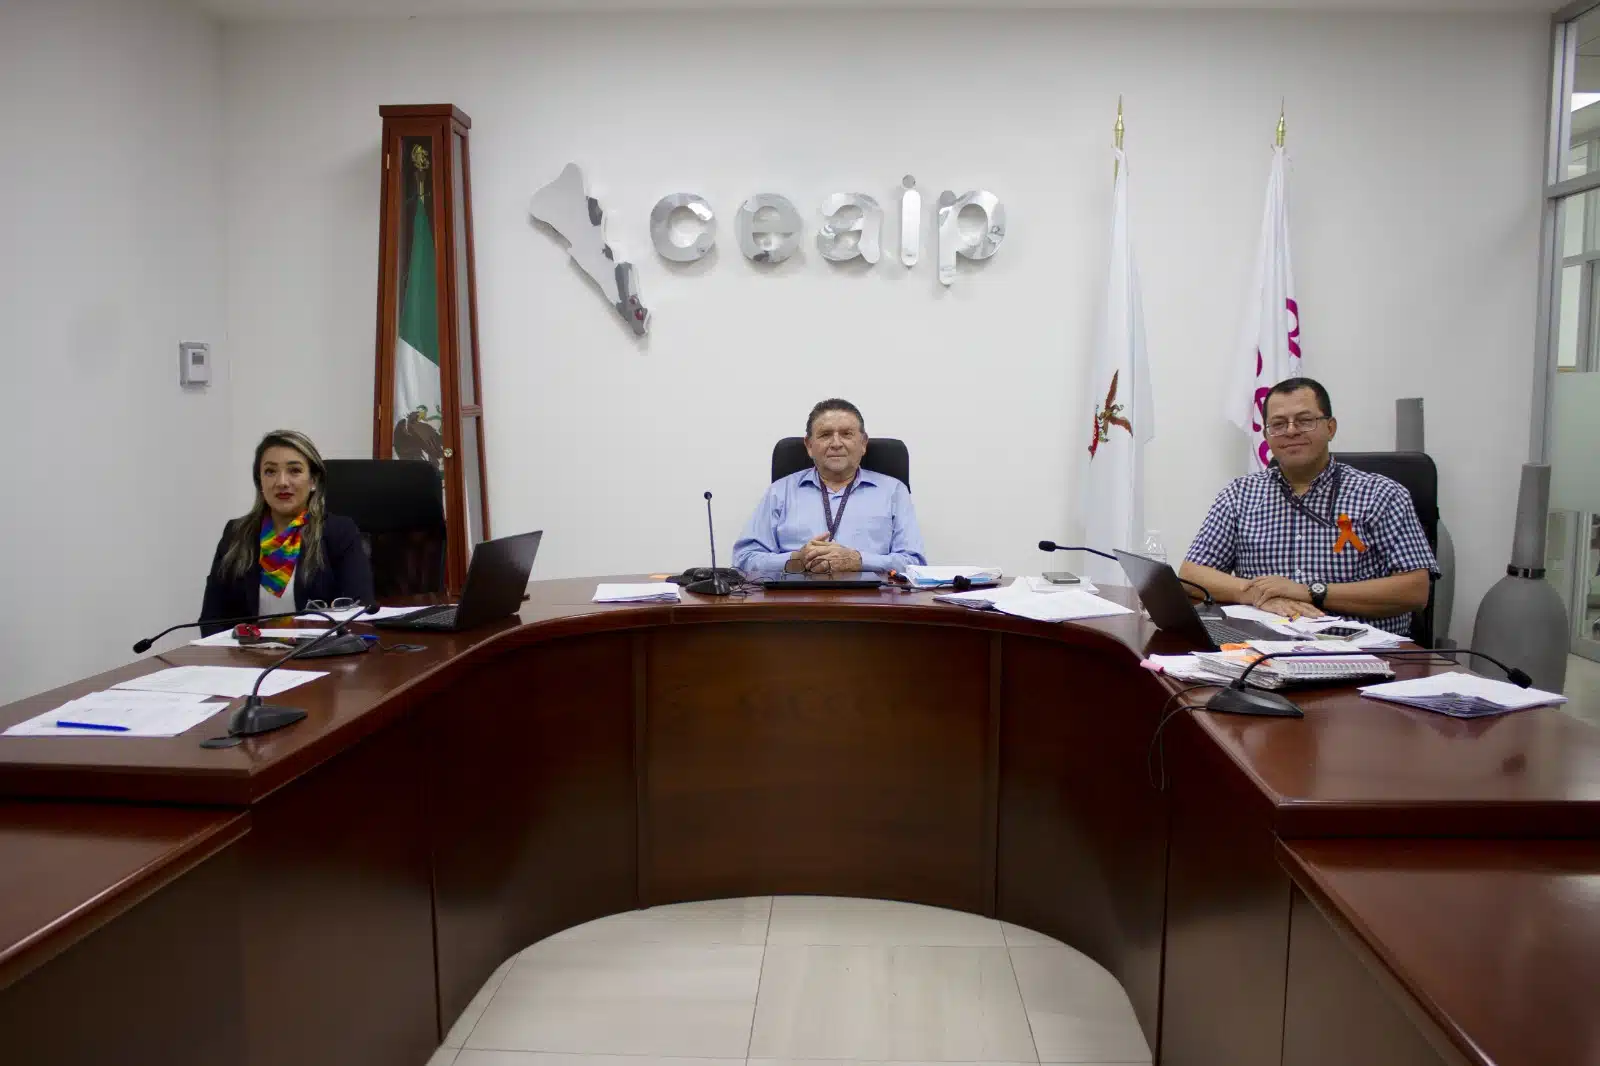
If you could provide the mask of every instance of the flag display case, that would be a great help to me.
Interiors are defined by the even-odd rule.
[[[382,160],[373,442],[374,458],[423,459],[439,470],[446,519],[445,578],[449,595],[460,594],[472,547],[490,535],[481,378],[479,372],[469,150],[470,118],[457,107],[446,105],[386,105],[379,108],[382,121]]]

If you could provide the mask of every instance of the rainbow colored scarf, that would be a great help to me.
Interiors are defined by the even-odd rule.
[[[280,533],[273,532],[273,523],[270,515],[264,516],[260,534],[260,552],[261,584],[275,595],[281,597],[293,575],[302,547],[301,530],[307,519],[307,514],[303,512]]]

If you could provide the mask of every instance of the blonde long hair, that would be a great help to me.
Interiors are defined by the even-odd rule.
[[[305,460],[310,470],[312,483],[307,505],[307,519],[301,530],[302,546],[299,563],[308,577],[316,573],[324,563],[322,544],[325,510],[322,488],[326,470],[323,459],[313,442],[305,434],[292,430],[275,430],[265,434],[255,450],[250,474],[256,501],[249,512],[233,522],[230,531],[231,543],[221,563],[222,576],[239,577],[249,572],[258,562],[260,551],[260,529],[268,514],[268,507],[260,485],[260,465],[265,451],[273,447],[287,447],[299,453]]]

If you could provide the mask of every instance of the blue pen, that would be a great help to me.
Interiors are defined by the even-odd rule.
[[[60,720],[54,723],[57,728],[69,728],[113,732],[129,732],[129,727],[119,725],[66,721]]]

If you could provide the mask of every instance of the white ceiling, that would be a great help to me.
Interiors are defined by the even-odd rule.
[[[1045,10],[1050,9],[1217,9],[1221,8],[1382,12],[1497,12],[1546,14],[1563,5],[1549,0],[965,0],[716,0],[190,0],[199,7],[222,18],[232,20],[273,20],[366,17],[440,16],[554,12],[594,12],[607,13],[647,11],[821,9],[832,10],[907,9]]]

